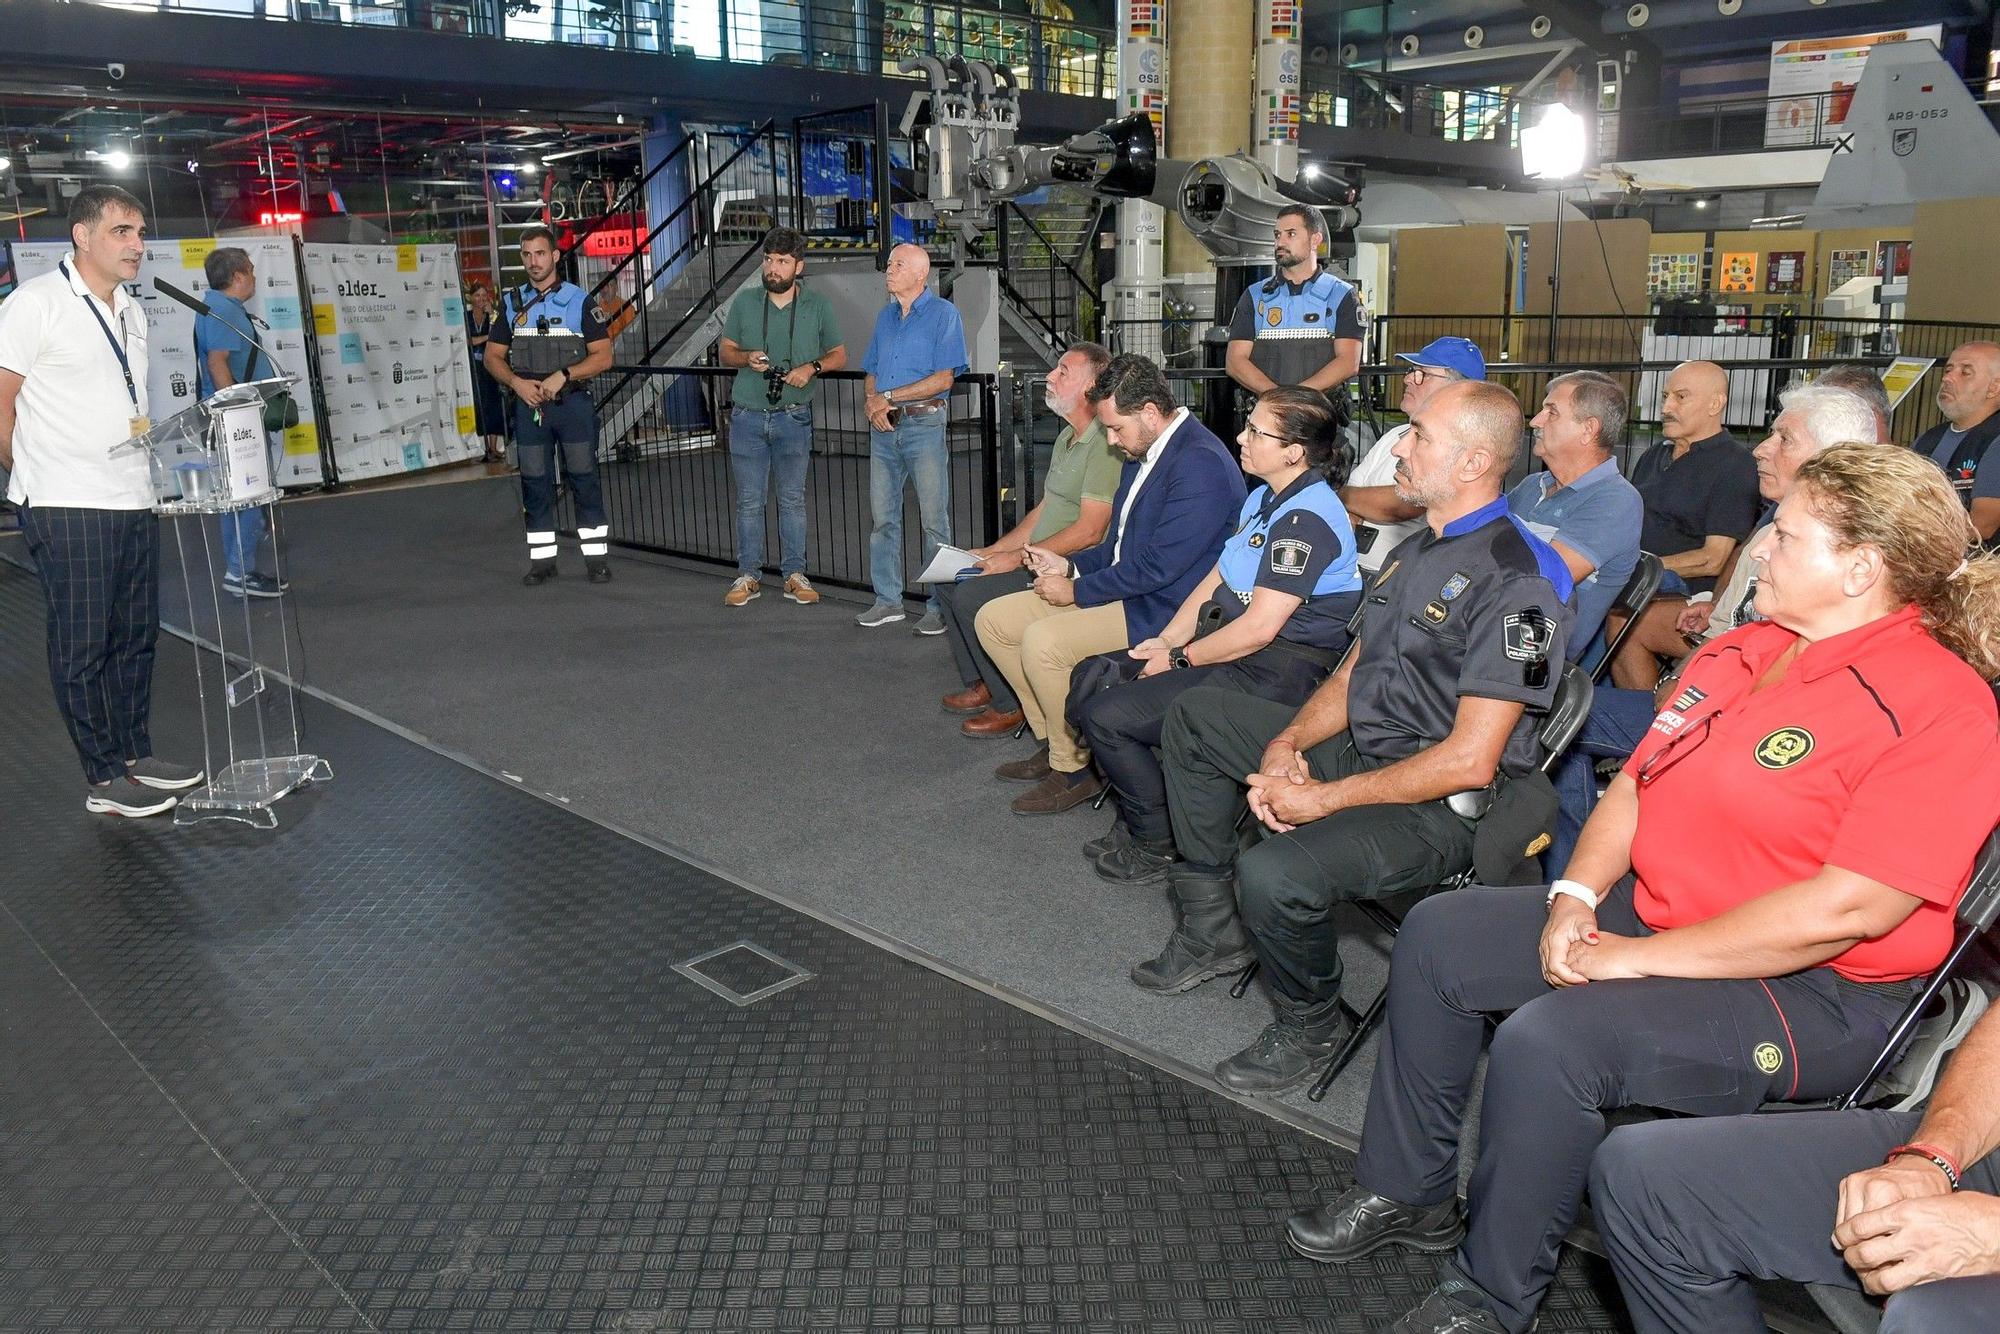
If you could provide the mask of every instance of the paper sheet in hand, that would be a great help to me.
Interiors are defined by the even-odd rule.
[[[930,563],[918,577],[917,583],[953,582],[965,574],[978,574],[984,567],[967,551],[947,544],[940,546]]]

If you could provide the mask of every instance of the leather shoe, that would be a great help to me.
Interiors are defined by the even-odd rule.
[[[1048,776],[1013,802],[1011,808],[1015,814],[1027,816],[1063,813],[1089,801],[1104,787],[1104,781],[1093,770],[1087,768],[1073,773],[1050,772]]]
[[[1082,848],[1084,860],[1094,863],[1099,857],[1120,847],[1130,841],[1130,835],[1122,815],[1114,818],[1114,823],[1106,834],[1085,843]]]
[[[1286,1226],[1286,1241],[1297,1254],[1322,1263],[1348,1263],[1390,1244],[1424,1252],[1446,1252],[1456,1247],[1466,1232],[1465,1218],[1455,1197],[1433,1206],[1408,1206],[1372,1193],[1357,1185],[1327,1204],[1291,1215]]]
[[[951,714],[972,715],[986,711],[992,700],[990,689],[984,681],[980,679],[964,690],[945,695],[941,702],[943,709]]]
[[[1006,762],[996,767],[994,773],[997,778],[1013,781],[1038,782],[1053,773],[1049,761],[1048,744],[1040,743],[1032,755],[1022,759]]]
[[[990,709],[968,718],[961,725],[961,731],[964,736],[981,739],[998,739],[1011,737],[1026,719],[1022,711],[999,712]]]

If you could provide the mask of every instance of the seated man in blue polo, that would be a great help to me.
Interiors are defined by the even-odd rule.
[[[1575,622],[1570,641],[1570,657],[1579,657],[1594,637],[1637,564],[1644,503],[1638,492],[1620,473],[1614,455],[1624,437],[1629,403],[1623,390],[1611,377],[1592,370],[1557,376],[1547,386],[1542,408],[1530,423],[1535,432],[1534,454],[1547,469],[1523,479],[1508,495],[1509,510],[1562,556],[1575,582]]]
[[[1352,470],[1338,493],[1353,522],[1360,568],[1364,576],[1372,576],[1381,569],[1390,550],[1424,525],[1423,509],[1401,497],[1394,481],[1398,461],[1393,450],[1412,427],[1406,421],[1383,433]],[[1395,358],[1409,365],[1403,377],[1400,407],[1406,417],[1413,417],[1434,394],[1453,382],[1486,380],[1486,364],[1478,344],[1462,337],[1446,336],[1437,338],[1415,353],[1398,353]]]

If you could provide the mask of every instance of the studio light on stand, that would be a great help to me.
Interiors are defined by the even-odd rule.
[[[1562,184],[1582,173],[1587,147],[1587,127],[1582,117],[1560,102],[1545,106],[1534,125],[1522,130],[1521,145],[1524,174],[1531,179],[1553,183],[1556,188],[1556,216],[1550,281],[1551,295],[1547,348],[1548,362],[1554,364],[1557,354],[1557,318],[1559,302],[1563,197]]]

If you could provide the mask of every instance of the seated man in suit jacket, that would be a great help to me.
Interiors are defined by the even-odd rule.
[[[1064,717],[1071,671],[1083,658],[1124,648],[1157,634],[1214,563],[1248,491],[1238,461],[1216,436],[1176,403],[1163,371],[1145,358],[1127,354],[1114,357],[1088,393],[1111,444],[1127,457],[1113,505],[1113,525],[1103,541],[1067,560],[1029,545],[1023,558],[1037,578],[1033,589],[991,601],[977,614],[976,627],[982,646],[1016,692],[1029,725],[1042,744],[1033,757],[999,766],[998,776],[1037,784],[1012,804],[1018,815],[1053,814],[1087,801],[1101,788],[1086,752]]]

